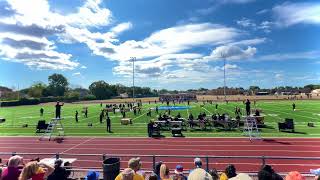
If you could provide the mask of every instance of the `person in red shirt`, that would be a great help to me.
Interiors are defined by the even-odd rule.
[[[11,157],[10,156],[8,163],[8,167],[4,168],[2,174],[2,180],[18,180],[19,174],[20,176],[21,170],[23,168],[19,168],[19,165],[23,165],[23,158],[20,156],[16,155]]]

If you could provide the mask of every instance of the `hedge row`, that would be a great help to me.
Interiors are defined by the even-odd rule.
[[[5,101],[1,102],[1,107],[17,106],[24,105],[36,105],[40,103],[54,102],[58,101],[69,102],[73,102],[81,100],[96,100],[96,97],[93,95],[88,95],[81,98],[77,97],[42,97],[38,99],[31,99],[23,98],[19,100],[9,101]]]
[[[4,107],[14,106],[27,105],[36,105],[40,103],[40,100],[38,99],[32,99],[22,98],[22,99],[14,101],[7,101],[1,102],[1,106]]]

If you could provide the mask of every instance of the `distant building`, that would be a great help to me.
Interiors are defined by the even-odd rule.
[[[318,96],[320,95],[320,89],[315,89],[311,91],[311,94]]]
[[[128,93],[123,93],[119,95],[121,98],[128,98],[129,97]]]
[[[184,93],[172,94],[166,93],[168,94],[160,94],[159,96],[159,100],[162,101],[173,101],[173,100],[177,101],[181,101],[196,100],[196,95],[192,93]]]
[[[256,95],[260,96],[265,95],[269,95],[271,93],[267,92],[256,92]]]

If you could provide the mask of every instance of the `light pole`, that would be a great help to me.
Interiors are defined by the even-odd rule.
[[[222,53],[221,56],[223,58],[224,62],[224,99],[226,103],[226,59],[224,55]]]
[[[134,63],[136,59],[136,57],[131,57],[132,62],[133,76],[132,74],[133,82],[133,97],[132,95],[133,99],[134,102],[134,96],[135,98],[134,94],[134,90],[135,86],[134,81],[135,75],[134,77],[135,70],[134,72],[135,68]]]

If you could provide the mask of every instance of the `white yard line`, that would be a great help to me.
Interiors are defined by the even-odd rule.
[[[66,153],[66,152],[71,150],[75,148],[79,149],[77,147],[86,143],[96,138],[91,138],[89,139],[88,139],[84,141],[83,142],[76,145],[60,153]]]
[[[204,107],[202,107],[203,109],[207,111],[211,116],[212,114],[212,113]]]

